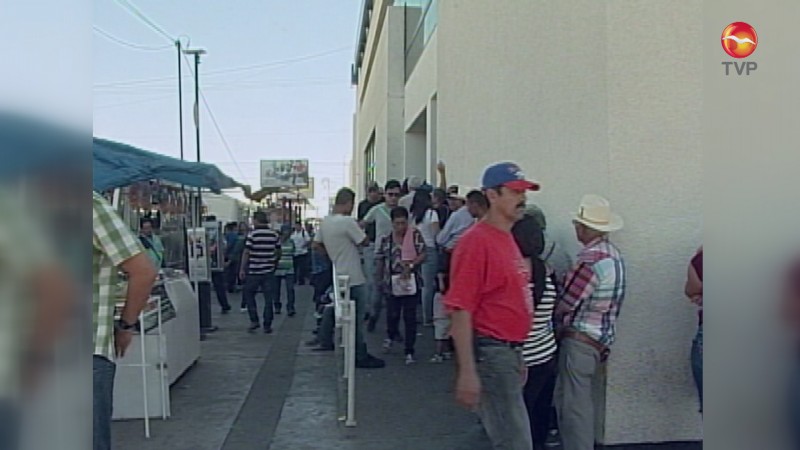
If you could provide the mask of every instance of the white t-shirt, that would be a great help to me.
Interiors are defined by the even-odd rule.
[[[438,225],[439,221],[438,214],[434,209],[429,209],[420,223],[417,223],[415,217],[411,217],[411,221],[420,232],[427,248],[435,247],[436,243],[435,241],[436,235],[433,228],[433,223]]]
[[[365,223],[375,223],[376,235],[376,243],[382,237],[392,232],[392,222],[389,207],[384,203],[375,206],[370,209],[363,219]]]
[[[291,238],[295,246],[295,256],[299,256],[303,255],[308,254],[308,244],[311,242],[310,235],[304,230],[300,231],[294,231]]]
[[[362,268],[361,259],[358,247],[366,239],[366,235],[352,216],[332,215],[326,217],[322,222],[313,241],[323,244],[329,257],[335,266],[337,275],[346,275],[350,277],[349,286],[359,286],[367,283]]]

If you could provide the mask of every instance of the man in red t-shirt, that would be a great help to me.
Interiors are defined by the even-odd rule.
[[[530,450],[532,446],[529,422],[521,390],[526,377],[521,355],[521,346],[530,329],[533,304],[527,284],[529,276],[521,254],[511,233],[512,226],[524,214],[526,190],[539,190],[538,184],[526,180],[516,164],[505,162],[488,166],[483,175],[482,188],[489,204],[489,210],[483,220],[466,231],[455,248],[452,261],[449,290],[444,303],[451,314],[451,332],[457,352],[458,370],[456,385],[456,400],[463,406],[477,411],[495,449],[518,449]],[[481,359],[480,364],[476,364],[476,350]]]

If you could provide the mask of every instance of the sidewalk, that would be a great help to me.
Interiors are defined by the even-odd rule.
[[[418,363],[405,366],[401,346],[386,356],[380,351],[385,332],[384,322],[379,323],[376,332],[366,334],[370,353],[387,360],[387,368],[370,370],[356,369],[356,427],[348,428],[338,419],[344,415],[345,398],[343,391],[341,352],[314,352],[303,343],[311,338],[315,322],[310,287],[297,287],[297,317],[276,316],[273,334],[247,333],[248,317],[238,311],[240,295],[229,297],[234,310],[228,315],[220,315],[214,303],[214,324],[220,328],[201,344],[201,359],[171,389],[173,417],[165,421],[155,417],[151,422],[151,439],[145,439],[142,420],[114,422],[112,427],[115,450],[158,450],[168,448],[178,450],[429,450],[483,450],[491,448],[477,419],[454,404],[453,391],[454,361],[436,364],[427,362],[433,351],[432,328],[421,328],[416,347]],[[702,448],[702,444],[620,447],[641,450],[692,450]]]
[[[350,450],[448,449],[469,450],[481,450],[490,448],[481,427],[473,415],[457,407],[452,393],[453,363],[433,364],[427,361],[434,352],[433,329],[420,327],[416,348],[418,363],[405,366],[402,345],[387,355],[381,353],[381,344],[385,334],[385,322],[380,322],[375,332],[367,335],[368,348],[371,354],[386,359],[386,369],[356,369],[356,427],[348,428],[336,421],[336,417],[344,417],[345,398],[340,381],[343,368],[340,351],[321,354],[311,351],[300,343],[295,369],[295,379],[289,392],[270,450],[309,450],[313,449]],[[310,315],[306,325],[307,336],[311,336],[313,320]]]

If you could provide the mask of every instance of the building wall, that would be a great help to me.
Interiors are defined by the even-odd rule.
[[[353,159],[355,187],[360,199],[364,196],[364,153],[374,132],[375,145],[376,179],[380,184],[391,176],[396,177],[403,172],[403,101],[404,93],[403,40],[404,24],[402,7],[388,7],[380,30],[375,29],[376,25],[371,27],[367,47],[371,52],[365,60],[372,58],[368,78],[364,78],[367,71],[362,69],[357,96],[356,132]],[[377,17],[373,16],[374,23]]]
[[[599,424],[601,441],[607,444],[690,440],[701,439],[701,422],[688,362],[689,347],[696,324],[695,313],[682,294],[687,262],[699,242],[702,223],[700,114],[701,110],[701,32],[702,2],[694,0],[677,4],[647,0],[636,3],[586,0],[567,2],[473,0],[468,3],[440,2],[437,38],[438,155],[447,162],[451,181],[476,185],[485,165],[498,160],[516,160],[530,176],[542,183],[542,191],[529,197],[546,211],[550,232],[571,255],[579,249],[569,218],[584,193],[606,195],[626,221],[626,228],[613,236],[627,259],[630,283],[618,326],[618,337],[607,372],[607,386]],[[408,83],[405,103],[429,94],[413,91],[418,84]],[[680,28],[682,45],[676,46],[661,37],[672,33]]]

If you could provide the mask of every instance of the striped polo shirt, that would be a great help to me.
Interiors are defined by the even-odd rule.
[[[528,367],[545,363],[549,361],[555,353],[557,348],[553,326],[553,316],[557,295],[556,287],[553,278],[552,274],[546,277],[546,282],[544,292],[540,301],[536,306],[533,317],[531,330],[523,344],[522,352],[523,360]],[[533,285],[531,282],[530,288],[533,292]]]
[[[276,231],[266,228],[257,228],[249,233],[245,243],[245,248],[249,251],[248,262],[248,275],[262,275],[274,272],[276,268],[276,261],[277,251],[281,248],[279,235]]]

